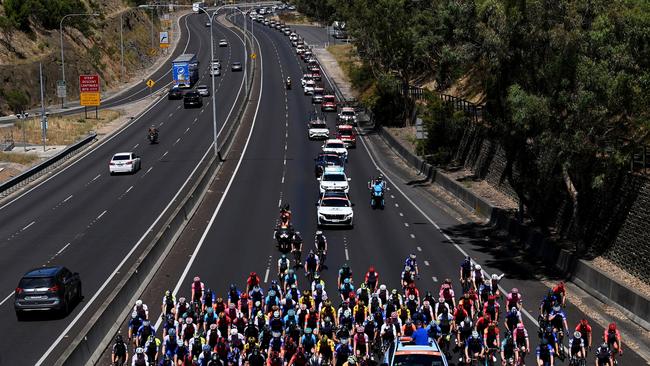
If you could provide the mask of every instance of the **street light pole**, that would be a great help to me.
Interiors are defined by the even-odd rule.
[[[68,14],[62,17],[60,24],[60,43],[61,53],[62,75],[62,79],[65,86],[65,63],[64,59],[63,36],[63,22],[67,17],[80,16],[99,16],[99,13],[75,13],[71,14]],[[65,96],[61,99],[61,107],[64,108]],[[67,85],[66,90],[67,92]]]

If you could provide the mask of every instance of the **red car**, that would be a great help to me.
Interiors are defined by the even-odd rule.
[[[352,125],[337,125],[337,138],[344,142],[347,148],[356,148],[356,134]]]
[[[329,94],[325,94],[323,98],[321,106],[321,111],[324,112],[336,112],[337,110],[337,103],[335,95]]]

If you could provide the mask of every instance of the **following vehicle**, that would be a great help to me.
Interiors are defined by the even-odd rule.
[[[231,71],[242,71],[242,66],[241,62],[236,61],[231,64]]]
[[[65,267],[61,266],[48,266],[30,270],[22,277],[14,293],[14,308],[18,320],[23,320],[25,312],[34,311],[59,311],[62,315],[66,315],[70,312],[70,307],[75,301],[78,302],[82,300],[82,287],[80,278],[78,273],[74,273]]]
[[[315,139],[329,139],[329,129],[324,119],[318,116],[312,116],[309,122],[308,129],[308,137],[310,140]]]
[[[336,138],[344,142],[346,148],[356,148],[356,134],[353,126],[349,125],[337,125],[337,136]]]
[[[200,94],[196,91],[189,91],[184,94],[183,104],[184,102],[184,108],[190,108],[194,107],[198,108],[202,106],[203,104],[202,98]]]
[[[327,191],[341,191],[345,193],[349,193],[349,181],[352,179],[347,177],[342,167],[334,166],[329,166],[324,169],[322,176],[317,179],[320,181],[319,190],[321,194],[325,193]]]
[[[325,90],[321,87],[317,87],[319,86],[315,87],[313,91],[311,100],[313,104],[318,104],[322,103],[324,91]]]
[[[329,226],[344,226],[353,227],[353,220],[354,216],[353,209],[354,204],[351,203],[347,194],[342,192],[325,191],[321,196],[319,200],[316,204],[317,208],[317,223],[318,227]]]
[[[342,170],[344,167],[344,161],[339,155],[331,153],[321,153],[314,159],[315,163],[315,175],[318,179],[322,174],[325,168],[325,167],[332,166],[340,167]]]
[[[354,126],[356,126],[356,113],[354,108],[350,107],[343,107],[337,117],[337,124],[346,124]]]
[[[321,103],[321,111],[326,112],[336,112],[337,110],[337,103],[335,95],[331,94],[325,94]]]
[[[322,146],[322,151],[326,153],[334,153],[340,156],[347,161],[348,152],[344,142],[339,139],[327,139]]]
[[[202,97],[210,96],[210,91],[207,85],[199,85],[196,90]]]
[[[386,352],[385,358],[384,362],[391,366],[422,365],[435,366],[448,366],[446,358],[442,353],[440,348],[435,340],[430,340],[429,345],[419,346],[421,345],[415,345],[410,337],[401,337],[396,343],[394,352]]]
[[[307,95],[312,95],[316,86],[316,85],[315,81],[311,80],[307,80],[305,83],[304,88],[304,94]]]
[[[227,47],[228,45],[228,43],[226,39],[221,39],[218,44],[220,48],[221,47]]]
[[[148,141],[149,139],[150,144],[154,144],[158,143],[158,135],[159,137],[157,130],[152,130],[150,129],[147,135]]]
[[[220,67],[216,67],[213,65],[209,70],[209,75],[212,77],[216,76],[220,76]]]
[[[139,156],[132,152],[122,152],[120,153],[116,153],[112,158],[109,163],[109,172],[111,176],[118,173],[134,173],[141,168],[141,160]]]
[[[179,88],[190,88],[199,80],[198,60],[195,54],[180,54],[172,63],[172,70],[173,84]]]

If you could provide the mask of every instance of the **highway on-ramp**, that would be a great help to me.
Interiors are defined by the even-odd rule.
[[[99,142],[70,165],[40,183],[0,206],[0,251],[0,320],[6,325],[5,340],[0,347],[0,365],[50,363],[93,312],[94,307],[103,300],[94,296],[103,289],[125,259],[180,189],[199,162],[212,149],[212,128],[211,98],[204,98],[204,107],[195,109],[183,109],[182,101],[168,100],[164,97],[155,103],[140,117],[112,136]],[[22,274],[31,268],[49,264],[66,266],[81,275],[85,299],[64,319],[37,314],[25,321],[17,322],[13,307],[13,292]],[[228,39],[229,48],[215,47],[217,57],[222,60],[223,74],[217,80],[217,115],[219,128],[244,97],[243,72],[230,72],[230,62],[243,60],[245,56],[240,34],[214,23],[215,40]],[[179,50],[197,54],[200,61],[200,84],[211,84],[207,69],[210,59],[210,29],[205,26],[205,16],[193,14],[182,18],[185,45],[179,45]],[[142,157],[142,169],[133,175],[109,176],[108,163],[113,153],[131,150]],[[160,130],[160,144],[149,144],[146,138],[147,127],[154,125]],[[161,84],[172,79],[168,74]]]

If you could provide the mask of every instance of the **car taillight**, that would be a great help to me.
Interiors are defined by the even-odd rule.
[[[60,287],[57,285],[55,285],[51,287],[47,290],[51,292],[55,292],[59,291]]]
[[[18,286],[15,290],[16,295],[17,294],[21,294],[23,291],[23,289],[19,287]]]
[[[109,165],[113,166],[116,164],[114,162],[110,162]]]
[[[130,160],[130,161],[125,162],[127,163],[125,164],[130,165],[134,162]]]

